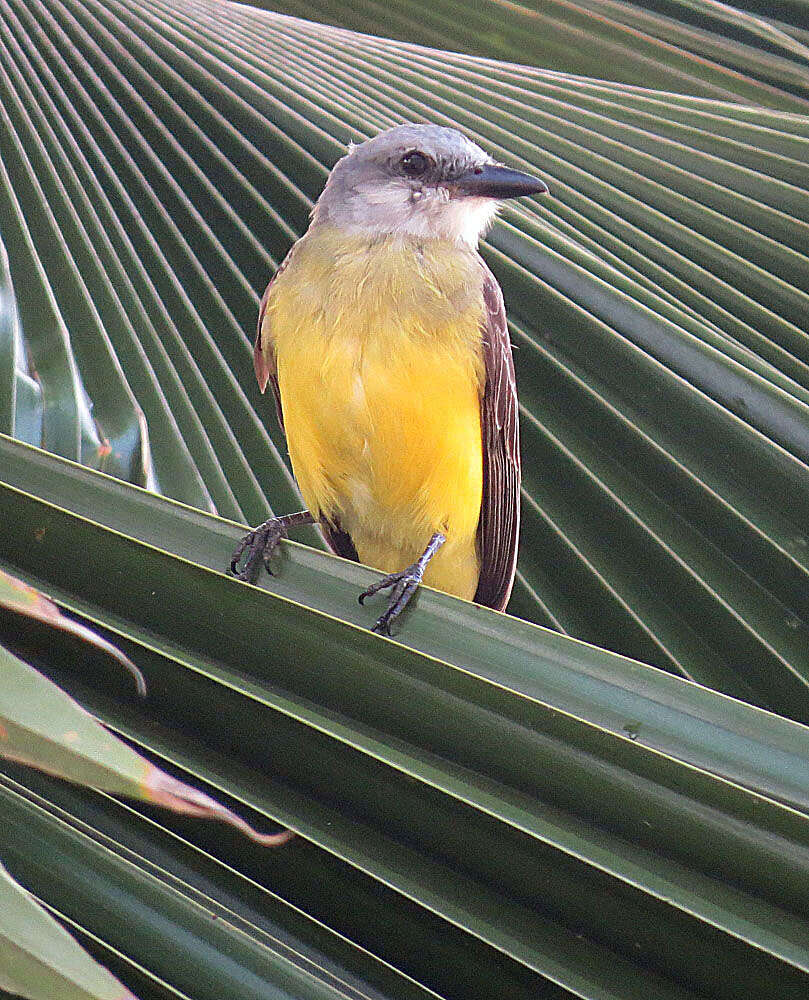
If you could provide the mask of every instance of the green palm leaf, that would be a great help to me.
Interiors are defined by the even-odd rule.
[[[731,954],[744,988],[761,989],[776,974],[787,996],[802,994],[808,957],[804,939],[809,736],[803,727],[535,626],[425,591],[407,630],[408,645],[379,639],[350,621],[368,613],[354,602],[371,571],[288,542],[271,593],[229,579],[218,569],[239,528],[7,441],[3,462],[11,482],[0,493],[3,517],[13,510],[24,528],[4,556],[31,584],[47,576],[53,594],[72,615],[106,632],[144,668],[152,695],[148,704],[112,696],[98,670],[76,672],[74,659],[55,643],[47,653],[49,667],[100,719],[162,765],[237,807],[299,831],[283,862],[269,862],[229,837],[146,817],[12,770],[0,789],[8,810],[23,809],[0,848],[30,886],[44,891],[40,855],[62,849],[62,834],[41,811],[42,843],[21,837],[22,825],[33,822],[21,800],[32,795],[46,813],[52,803],[123,845],[140,844],[141,864],[181,834],[184,878],[199,886],[200,850],[228,868],[203,905],[215,915],[222,894],[259,926],[268,919],[264,900],[255,912],[240,898],[256,881],[438,993],[457,996],[473,973],[490,993],[508,984],[509,996],[535,996],[541,982],[559,982],[562,995],[727,995],[721,955]],[[94,880],[83,897],[50,897],[81,929],[192,995],[209,996],[153,950],[156,913],[132,942],[129,919],[99,921]],[[316,935],[323,962],[336,962],[343,947]],[[378,970],[369,959],[360,965],[367,982]],[[210,991],[233,988],[216,976]],[[82,854],[95,879],[99,862]],[[134,980],[143,996],[157,987]],[[93,506],[93,519],[70,510]]]
[[[224,832],[164,817],[3,765],[0,858],[140,996],[748,997],[807,993],[807,729],[763,710],[807,722],[807,403],[807,35],[792,3],[774,21],[716,4],[504,4],[327,2],[283,9],[403,40],[393,41],[209,0],[10,0],[0,8],[0,390],[0,524],[0,564],[120,645],[148,677],[150,701],[113,695],[102,671],[77,670],[65,636],[31,658],[141,753],[252,819],[287,824],[301,835],[272,857]],[[344,144],[400,120],[428,120],[460,126],[500,158],[548,177],[553,198],[506,210],[483,250],[506,292],[520,388],[525,475],[519,579],[508,618],[424,590],[397,643],[367,633],[374,612],[355,604],[369,571],[300,545],[283,544],[277,576],[252,589],[223,575],[241,525],[299,505],[272,407],[256,393],[250,345],[260,291],[293,240]]]
[[[0,944],[2,948],[2,972],[0,976],[0,989],[36,1000],[52,1000],[57,997],[73,1000],[136,1000],[111,975],[92,961],[58,923],[43,910],[0,866]]]
[[[45,275],[78,270],[87,294],[70,299],[59,289],[60,316],[79,306],[98,317],[70,320],[86,356],[81,378],[47,391],[58,411],[44,423],[44,439],[56,452],[112,471],[137,464],[134,478],[193,504],[252,522],[298,505],[271,408],[256,395],[249,340],[259,291],[297,232],[343,142],[402,117],[456,122],[501,156],[549,176],[555,199],[506,212],[486,252],[505,289],[517,350],[526,470],[522,558],[513,612],[805,720],[805,541],[807,357],[802,330],[807,300],[804,118],[759,108],[660,94],[417,49],[236,8],[151,3],[55,6],[10,10],[4,163],[18,171],[13,195],[29,198],[24,218],[57,257],[38,278],[19,256],[15,286],[20,314],[35,307]],[[146,440],[107,424],[97,401],[90,420],[82,379],[116,384],[103,358],[120,363],[145,418]],[[60,261],[53,234],[74,234]],[[121,39],[127,51],[117,60],[108,54]],[[59,339],[38,349],[53,359]]]

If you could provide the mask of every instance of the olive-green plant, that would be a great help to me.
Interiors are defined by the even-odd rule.
[[[779,20],[700,0],[640,6],[627,3],[314,2],[312,16],[412,40],[400,42],[210,0],[9,0],[0,5],[0,234],[0,458],[0,565],[125,651],[147,676],[148,702],[115,681],[100,659],[77,665],[75,640],[60,633],[26,656],[144,756],[262,828],[276,823],[299,833],[282,851],[265,851],[218,824],[192,823],[5,763],[0,770],[0,857],[140,998],[293,996],[691,998],[805,997],[808,979],[807,718],[808,349],[806,41],[795,4],[783,5]],[[482,249],[506,292],[522,407],[523,531],[517,586],[508,618],[423,590],[397,642],[368,634],[375,612],[355,604],[370,571],[321,552],[314,532],[282,545],[276,575],[250,588],[223,572],[243,526],[299,504],[272,406],[255,388],[251,343],[260,290],[306,221],[329,168],[351,142],[399,120],[429,120],[462,128],[503,160],[548,178],[552,198],[505,211]]]

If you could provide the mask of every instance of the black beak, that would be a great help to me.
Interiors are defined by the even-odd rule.
[[[483,197],[495,199],[507,199],[526,195],[549,193],[549,188],[543,180],[525,173],[501,165],[489,164],[475,167],[463,174],[452,182],[460,194],[476,197]]]

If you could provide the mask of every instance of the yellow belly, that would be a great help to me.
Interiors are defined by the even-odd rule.
[[[480,420],[482,299],[475,258],[451,245],[373,244],[344,239],[332,230],[308,235],[274,285],[262,335],[274,352],[293,472],[310,511],[337,521],[351,536],[361,560],[385,572],[399,571],[417,559],[434,532],[441,531],[448,539],[427,568],[425,583],[471,600],[480,574],[476,538],[482,495],[482,453]]]

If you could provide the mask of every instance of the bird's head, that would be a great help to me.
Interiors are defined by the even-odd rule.
[[[336,164],[313,211],[313,224],[326,223],[371,236],[409,235],[424,238],[442,238],[474,246],[493,220],[500,201],[523,195],[548,192],[547,184],[535,177],[500,165],[479,146],[454,129],[425,124],[398,125],[352,148]]]

